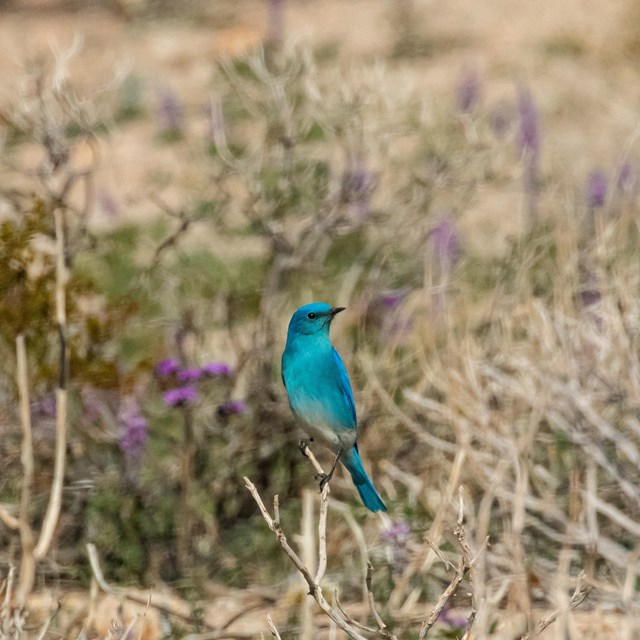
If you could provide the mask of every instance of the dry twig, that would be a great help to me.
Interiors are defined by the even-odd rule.
[[[20,402],[20,411],[22,431],[22,446],[21,459],[23,470],[22,488],[19,523],[21,551],[22,553],[18,587],[16,597],[18,607],[23,607],[27,596],[32,590],[35,577],[34,534],[31,526],[30,517],[31,488],[33,479],[33,453],[28,384],[27,362],[24,335],[19,335],[16,340],[17,358],[17,378]]]
[[[584,578],[584,572],[581,572],[574,592],[569,602],[568,608],[571,610],[577,608],[584,601],[591,591],[591,586],[585,583]],[[534,630],[522,636],[520,640],[529,640],[539,635],[558,618],[560,611],[556,610],[548,616],[538,622]]]
[[[177,618],[194,626],[203,626],[216,633],[220,631],[218,628],[199,618],[192,616],[186,615],[170,607],[154,603],[150,597],[145,598],[129,592],[125,589],[117,588],[110,585],[105,578],[100,565],[97,551],[95,545],[89,542],[86,546],[90,564],[94,577],[97,583],[104,592],[129,601],[151,607],[163,613]],[[215,637],[223,637],[223,634]]]
[[[471,550],[466,538],[466,532],[464,526],[464,517],[463,488],[459,487],[459,511],[457,525],[454,532],[462,551],[462,556],[457,568],[456,572],[450,583],[441,595],[433,609],[423,622],[419,634],[419,640],[423,640],[438,619],[445,607],[447,603],[477,559],[472,557]],[[475,618],[475,607],[472,603],[472,610],[467,622],[467,631],[469,631]],[[481,553],[489,542],[487,538],[479,553]]]
[[[270,514],[266,508],[255,486],[248,478],[244,476],[245,485],[250,492],[269,528],[275,535],[277,540],[284,552],[296,567],[303,577],[309,588],[309,593],[329,618],[340,628],[356,640],[367,640],[356,629],[351,620],[346,617],[341,611],[334,608],[325,599],[321,588],[308,568],[288,543],[286,536],[280,525]]]
[[[54,469],[54,473],[49,500],[40,535],[34,553],[37,560],[41,560],[46,556],[51,544],[60,513],[66,458],[67,422],[67,389],[66,391],[68,360],[66,338],[66,288],[67,272],[65,264],[65,249],[63,213],[57,208],[54,212],[56,244],[56,287],[55,291],[56,311],[56,319],[59,335],[60,349],[59,380],[56,392],[56,443]]]

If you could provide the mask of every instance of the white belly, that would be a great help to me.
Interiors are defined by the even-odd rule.
[[[301,424],[306,433],[314,440],[333,450],[336,454],[340,450],[348,450],[355,445],[356,439],[356,429],[344,428],[335,429],[322,425],[320,421],[311,423],[305,420],[300,420]]]

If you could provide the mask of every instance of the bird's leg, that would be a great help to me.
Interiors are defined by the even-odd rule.
[[[325,486],[331,479],[333,475],[336,468],[338,462],[343,452],[343,449],[340,449],[337,454],[334,461],[332,466],[328,474],[320,474],[316,475],[316,479],[320,479],[320,491],[322,492]]]
[[[307,455],[306,451],[309,447],[310,442],[313,442],[313,438],[308,438],[310,439],[303,439],[299,441],[298,447],[303,456],[307,457]]]

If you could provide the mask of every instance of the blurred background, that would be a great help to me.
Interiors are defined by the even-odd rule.
[[[640,5],[633,1],[409,0],[1,0],[0,13],[0,402],[0,578],[5,579],[0,623],[7,638],[60,634],[64,637],[262,637],[269,611],[284,637],[330,637],[330,622],[305,605],[306,587],[269,532],[241,478],[250,477],[268,505],[278,493],[282,525],[295,547],[314,549],[310,510],[319,503],[313,469],[296,448],[302,434],[290,413],[279,371],[287,324],[296,307],[317,299],[348,308],[334,323],[332,337],[350,372],[358,409],[360,453],[390,511],[373,515],[365,511],[343,470],[330,483],[328,593],[335,589],[361,622],[369,618],[362,578],[367,557],[374,565],[373,589],[385,620],[403,638],[417,638],[420,621],[452,577],[443,557],[457,565],[458,486],[464,486],[465,527],[477,564],[429,635],[461,639],[473,604],[477,611],[472,638],[519,638],[553,609],[561,614],[543,638],[637,638],[640,556],[640,320],[639,217]],[[118,593],[98,593],[86,546],[93,543],[106,580]],[[575,586],[592,590],[580,608],[571,608]],[[146,609],[149,590],[165,607]],[[314,451],[325,466],[332,455]]]

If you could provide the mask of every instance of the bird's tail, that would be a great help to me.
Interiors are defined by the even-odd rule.
[[[373,512],[380,511],[387,511],[386,507],[366,473],[364,469],[356,447],[354,446],[342,456],[342,462],[349,472],[363,502],[366,507]]]

